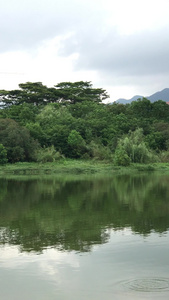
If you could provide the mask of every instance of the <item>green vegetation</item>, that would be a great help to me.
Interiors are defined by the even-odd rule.
[[[5,148],[1,143],[0,146],[0,163],[1,165],[6,164],[8,160],[7,159],[7,152]]]
[[[150,164],[160,162],[169,163],[169,105],[165,102],[161,100],[152,103],[148,100],[143,98],[126,105],[116,103],[109,105],[103,103],[102,101],[109,97],[104,89],[98,88],[93,88],[91,82],[63,82],[58,84],[51,88],[46,87],[40,82],[33,83],[29,82],[20,84],[19,89],[10,91],[2,90],[0,92],[1,101],[0,120],[0,142],[2,149],[0,149],[0,164],[8,163],[25,162],[36,162],[40,163],[54,162],[71,158],[72,159],[99,161],[107,162],[112,165],[117,166],[128,166],[133,163]]]
[[[19,175],[17,176],[24,175],[35,175],[43,177],[44,175],[69,176],[73,175],[75,177],[80,175],[84,176],[89,175],[100,176],[111,176],[114,174],[133,174],[137,172],[158,171],[162,171],[168,174],[169,170],[169,163],[137,164],[139,163],[130,164],[126,169],[126,165],[113,165],[109,162],[94,160],[65,159],[59,158],[60,154],[57,152],[54,153],[55,161],[50,162],[51,154],[53,150],[52,148],[50,153],[44,149],[43,156],[40,156],[42,160],[40,163],[36,162],[19,162],[12,164],[1,165],[0,170],[0,177],[9,177]]]

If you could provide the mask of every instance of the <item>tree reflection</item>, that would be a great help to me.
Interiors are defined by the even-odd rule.
[[[151,174],[126,175],[116,176],[110,178],[77,180],[69,180],[53,178],[51,179],[31,179],[27,180],[3,179],[0,180],[0,240],[1,244],[7,244],[18,245],[21,251],[34,251],[39,252],[48,247],[56,247],[61,250],[73,250],[82,252],[87,251],[91,251],[93,245],[105,243],[109,240],[108,228],[116,230],[128,227],[132,229],[133,232],[146,235],[153,230],[160,233],[166,231],[169,227],[169,198],[168,175],[160,175],[155,173]]]

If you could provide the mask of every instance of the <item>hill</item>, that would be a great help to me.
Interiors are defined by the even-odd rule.
[[[158,100],[162,100],[166,102],[168,102],[169,100],[169,88],[166,88],[161,91],[157,92],[152,95],[148,97],[147,98],[152,102],[154,102]]]
[[[136,95],[134,96],[130,99],[119,98],[119,99],[114,102],[123,104],[132,103],[130,102],[135,101],[140,98],[142,99],[144,97],[148,99],[152,102],[159,101],[157,100],[162,100],[166,102],[168,102],[169,100],[169,88],[166,88],[161,91],[159,91],[149,96],[144,96]]]

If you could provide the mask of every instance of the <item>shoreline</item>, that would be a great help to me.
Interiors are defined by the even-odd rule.
[[[28,175],[88,175],[107,174],[109,175],[125,173],[155,171],[162,171],[166,172],[169,171],[169,163],[140,164],[132,164],[126,167],[118,166],[113,165],[111,162],[99,161],[89,160],[91,161],[77,160],[73,160],[68,159],[55,162],[45,163],[29,162],[31,163],[25,162],[20,162],[12,164],[1,165],[0,170],[0,176],[13,175],[23,175],[21,176]]]

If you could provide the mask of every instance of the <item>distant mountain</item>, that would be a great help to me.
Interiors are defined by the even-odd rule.
[[[132,103],[130,102],[135,101],[140,98],[142,99],[144,97],[148,99],[152,102],[159,101],[157,100],[162,100],[166,102],[169,102],[169,88],[166,88],[161,91],[155,93],[149,96],[143,96],[137,95],[133,97],[132,98],[127,100],[128,99],[121,98],[115,101],[115,103],[119,103],[123,104]]]
[[[152,102],[154,102],[158,100],[162,100],[166,102],[168,102],[169,100],[169,88],[166,88],[161,91],[157,92],[154,94],[148,97],[147,98]]]
[[[130,99],[126,100],[128,99],[122,98],[120,98],[114,102],[124,104],[131,103],[133,101],[135,101],[140,98],[142,99],[143,97],[144,96],[136,95],[134,96]]]

